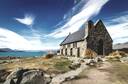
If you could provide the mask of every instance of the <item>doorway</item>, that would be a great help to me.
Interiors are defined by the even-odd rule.
[[[98,53],[97,51],[98,55],[103,55],[104,48],[103,45],[103,40],[101,38],[98,43],[97,50],[98,48]]]

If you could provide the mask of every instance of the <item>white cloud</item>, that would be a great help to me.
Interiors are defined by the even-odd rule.
[[[18,49],[24,49],[28,50],[33,48],[30,44],[28,40],[27,40],[23,37],[14,32],[11,31],[4,28],[0,28],[0,48],[5,48]]]
[[[112,37],[113,41],[114,39],[114,44],[119,43],[121,43],[128,42],[128,13],[124,15],[123,13],[121,16],[113,17],[115,18],[110,18],[110,20],[106,21],[107,25],[106,25],[109,32]]]
[[[41,35],[36,35],[26,36],[22,36],[16,33],[5,28],[0,28],[0,48],[7,48],[21,50],[45,50],[54,49],[58,49],[59,47],[56,42],[48,41],[44,41],[46,42],[41,41]],[[58,43],[60,43],[59,41]]]
[[[27,14],[23,16],[25,17],[23,18],[15,18],[15,20],[25,25],[29,26],[33,25],[35,18],[33,15]]]
[[[110,0],[82,0],[74,7],[73,7],[71,12],[72,14],[72,11],[79,10],[75,8],[78,8],[78,6],[82,7],[80,8],[79,9],[80,9],[78,13],[77,13],[71,17],[69,17],[67,22],[62,26],[57,29],[51,33],[46,36],[48,36],[56,38],[60,38],[68,35],[70,31],[72,33],[78,30],[87,20],[96,15],[100,12],[101,9],[105,4],[106,3]]]

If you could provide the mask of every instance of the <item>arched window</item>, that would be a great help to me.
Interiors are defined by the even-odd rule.
[[[63,55],[63,49],[61,49],[61,55]]]
[[[80,57],[80,48],[77,48],[77,57]]]
[[[70,50],[70,54],[72,57],[72,47]]]
[[[67,55],[67,49],[65,49],[65,55]]]

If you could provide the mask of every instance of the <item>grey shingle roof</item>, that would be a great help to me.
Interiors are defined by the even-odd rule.
[[[60,45],[62,45],[70,43],[79,41],[84,40],[85,34],[85,28],[84,28],[80,29],[80,30],[68,35],[65,39]]]

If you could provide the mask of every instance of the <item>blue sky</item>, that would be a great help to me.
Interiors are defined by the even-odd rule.
[[[33,50],[38,50],[55,49],[59,48],[59,45],[62,40],[71,32],[72,33],[80,29],[80,28],[84,23],[90,19],[92,19],[95,23],[97,19],[102,19],[114,41],[114,44],[119,43],[127,42],[128,40],[128,33],[127,35],[128,29],[128,1],[126,0],[0,0],[0,48],[4,48],[6,47],[14,49]]]

